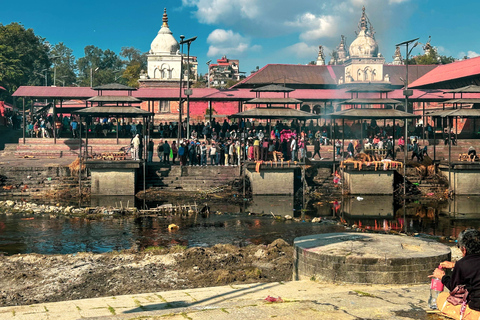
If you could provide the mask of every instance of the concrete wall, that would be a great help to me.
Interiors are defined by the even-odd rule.
[[[344,178],[345,176],[345,183],[349,190],[350,194],[393,194],[393,188],[394,172],[389,170],[385,171],[355,171],[345,171]]]
[[[480,195],[480,165],[473,163],[472,164],[456,165],[454,167],[451,171],[451,181],[449,181],[454,194],[459,195]],[[449,179],[448,168],[446,170],[442,170],[442,173]]]
[[[262,170],[261,168],[259,173],[247,169],[246,173],[251,182],[252,192],[255,195],[294,195],[294,172],[295,168],[280,168],[278,169],[274,169]]]
[[[90,161],[85,163],[91,174],[91,196],[106,195],[135,195],[136,188],[135,188],[137,176],[137,171],[140,166],[140,163],[136,161]]]

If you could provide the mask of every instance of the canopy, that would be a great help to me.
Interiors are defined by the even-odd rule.
[[[426,114],[427,116],[438,117],[480,117],[480,109],[463,108],[461,109],[456,109],[442,110]]]
[[[454,99],[448,100],[442,103],[449,104],[473,104],[480,103],[480,99],[478,98],[461,98],[457,99]]]
[[[297,99],[291,98],[255,98],[245,102],[245,104],[269,104],[267,105],[276,104],[284,104],[282,105],[289,104],[301,104],[302,102],[303,101]]]
[[[402,102],[398,100],[385,98],[354,98],[356,99],[352,99],[344,101],[340,104],[347,104],[351,105],[360,104],[379,104],[383,105],[388,104],[401,104]]]
[[[310,113],[290,108],[278,107],[279,108],[272,107],[268,108],[256,108],[248,110],[229,116],[229,118],[245,118],[268,119],[304,119],[319,118],[321,116]]]
[[[87,101],[92,102],[114,103],[139,103],[142,101],[141,100],[132,96],[112,96],[107,95],[103,96],[95,96],[91,98],[87,99]]]
[[[103,117],[124,116],[133,117],[140,116],[145,117],[153,115],[153,113],[135,107],[121,106],[117,107],[109,106],[96,106],[94,107],[86,108],[72,112],[72,114],[77,114],[85,116]]]
[[[349,119],[353,120],[360,119],[399,119],[416,118],[420,118],[421,116],[394,109],[368,108],[362,109],[349,109],[333,113],[328,116],[334,119]]]

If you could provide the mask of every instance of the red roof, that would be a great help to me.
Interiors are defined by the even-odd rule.
[[[480,76],[480,57],[473,58],[459,61],[444,65],[440,65],[422,77],[411,83],[409,87],[413,88],[417,88],[435,85],[440,88],[442,88],[442,83],[448,81],[455,80],[467,77]]]
[[[38,98],[59,98],[80,100],[84,100],[96,96],[97,92],[87,87],[49,87],[41,86],[37,87],[31,86],[21,86],[14,94],[14,96]],[[237,88],[222,90],[211,88],[192,88],[192,95],[189,97],[194,100],[203,100],[232,101],[249,100],[256,97],[256,93],[247,88]],[[290,98],[307,101],[347,100],[352,98],[351,93],[347,92],[348,87],[340,89],[298,89],[289,93]],[[175,100],[179,99],[179,88],[140,88],[136,91],[132,92],[132,96],[140,99],[147,100],[163,99],[168,100]],[[410,97],[411,100],[425,100],[442,101],[451,99],[451,95],[445,95],[443,90],[418,90],[413,90],[413,96]],[[398,89],[388,93],[388,98],[400,100],[404,98],[402,89]],[[273,92],[262,92],[260,98],[276,98],[283,97],[283,93]],[[366,93],[359,93],[358,97],[367,99],[380,97],[379,92],[370,92]],[[464,93],[462,98],[480,98],[480,93]],[[126,94],[119,91],[117,95],[124,95]],[[183,99],[185,97],[182,92]],[[70,102],[63,102],[66,104]]]

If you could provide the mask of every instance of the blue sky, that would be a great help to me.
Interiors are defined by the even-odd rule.
[[[480,1],[422,0],[217,0],[110,1],[97,0],[71,1],[60,0],[50,1],[24,0],[20,2],[5,1],[0,12],[1,23],[5,25],[14,22],[19,22],[53,44],[62,42],[73,50],[76,57],[82,57],[84,46],[94,45],[104,50],[109,49],[119,53],[123,46],[132,46],[146,53],[162,24],[163,9],[167,8],[170,28],[177,39],[183,34],[187,37],[198,37],[191,47],[191,54],[198,57],[200,73],[207,73],[206,60],[215,60],[226,54],[228,58],[240,60],[240,69],[248,74],[257,66],[262,67],[270,63],[305,64],[317,58],[319,44],[324,46],[327,62],[331,51],[339,44],[341,34],[345,35],[348,45],[354,40],[363,5],[375,30],[380,52],[386,57],[386,61],[392,61],[396,43],[418,37],[423,44],[432,36],[431,44],[437,48],[440,54],[461,58],[466,55],[472,57],[480,55],[480,31],[477,25]],[[419,54],[420,46],[411,53]]]

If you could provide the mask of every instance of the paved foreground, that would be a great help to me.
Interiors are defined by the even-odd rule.
[[[325,284],[307,280],[292,282],[225,286],[219,287],[191,289],[79,300],[0,308],[0,319],[32,319],[36,320],[47,319],[168,319],[226,319],[230,320],[241,319],[335,319],[438,319],[437,315],[427,314],[428,285],[341,285]],[[267,295],[276,298],[281,297],[283,302],[266,302]]]

